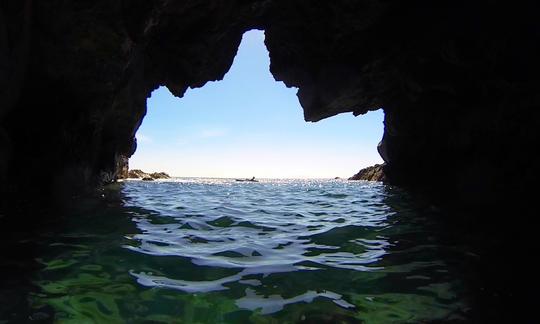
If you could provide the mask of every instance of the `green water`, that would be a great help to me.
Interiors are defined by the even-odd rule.
[[[59,229],[41,232],[36,259],[42,267],[30,274],[31,282],[38,288],[29,294],[30,318],[61,323],[405,323],[465,320],[469,308],[462,264],[469,256],[466,248],[447,238],[434,212],[413,205],[409,197],[400,190],[380,184],[342,181],[269,180],[258,183],[244,183],[215,179],[176,179],[168,182],[126,182],[106,192],[101,200],[76,202]]]

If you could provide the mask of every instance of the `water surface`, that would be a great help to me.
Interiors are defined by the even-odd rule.
[[[413,205],[407,195],[398,189],[376,183],[335,180],[263,180],[256,184],[223,179],[174,179],[154,182],[126,181],[116,189],[104,192],[106,204],[76,209],[60,233],[45,233],[38,261],[44,266],[32,278],[39,289],[29,297],[38,317],[46,308],[58,323],[140,323],[284,323],[288,322],[403,323],[463,319],[468,307],[459,266],[466,251],[444,239],[435,217]]]

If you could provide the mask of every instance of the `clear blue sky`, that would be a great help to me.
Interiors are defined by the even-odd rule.
[[[250,31],[245,34],[233,65],[223,81],[207,83],[203,88],[188,90],[183,98],[176,98],[164,87],[157,89],[148,101],[148,112],[137,134],[138,150],[130,160],[130,168],[148,171],[164,171],[174,176],[286,178],[318,178],[349,177],[363,167],[382,162],[376,150],[377,144],[383,136],[383,114],[381,110],[356,117],[351,114],[342,114],[314,123],[308,123],[303,120],[303,112],[296,96],[297,89],[286,87],[283,83],[275,81],[269,71],[269,59],[262,31]]]

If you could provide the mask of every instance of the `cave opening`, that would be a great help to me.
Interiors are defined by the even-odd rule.
[[[383,162],[376,149],[383,132],[383,110],[373,111],[357,118],[351,114],[341,114],[311,124],[304,121],[302,108],[296,95],[297,88],[288,88],[281,82],[276,82],[269,70],[270,58],[264,42],[264,30],[251,30],[244,34],[234,62],[222,81],[210,82],[201,88],[189,89],[182,98],[175,97],[163,86],[153,92],[147,103],[147,113],[137,133],[137,150],[130,160],[130,169],[139,169],[149,172],[163,171],[173,176],[186,177],[245,178],[254,176],[258,178],[348,178],[362,168]]]

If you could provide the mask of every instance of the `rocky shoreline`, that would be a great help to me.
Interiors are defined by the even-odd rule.
[[[167,173],[163,172],[161,172],[147,173],[139,169],[132,169],[134,170],[129,170],[127,175],[127,179],[140,179],[144,181],[152,181],[158,179],[167,179],[171,178]]]
[[[376,165],[368,167],[362,169],[356,174],[349,178],[348,180],[360,180],[373,181],[386,182],[386,177],[384,172],[384,168],[385,164],[376,164]]]

